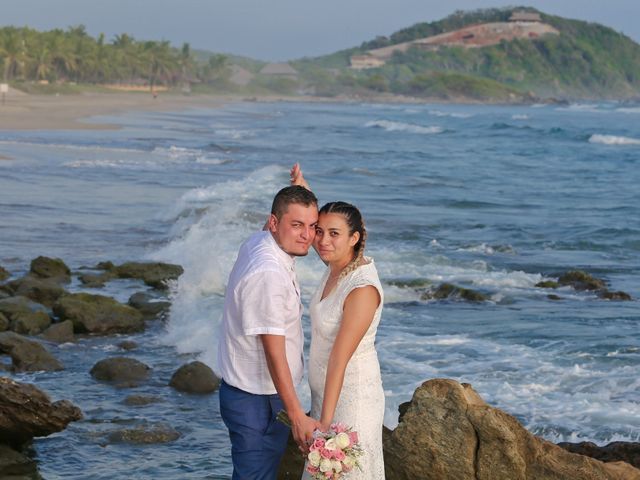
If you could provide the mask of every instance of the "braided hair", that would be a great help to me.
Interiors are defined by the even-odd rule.
[[[364,263],[364,253],[367,236],[365,225],[361,213],[354,205],[340,201],[335,202],[330,202],[326,204],[319,210],[319,214],[325,214],[332,213],[339,214],[343,216],[349,228],[349,235],[353,235],[356,231],[360,234],[360,238],[353,248],[355,255],[349,264],[344,268],[340,274],[339,279],[344,277],[356,269]]]

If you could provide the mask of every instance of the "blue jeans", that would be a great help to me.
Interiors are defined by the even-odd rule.
[[[228,429],[232,447],[233,480],[275,480],[281,459],[286,447],[290,429],[276,419],[276,415],[283,407],[283,403],[277,394],[269,395],[258,395],[249,393],[229,385],[222,381],[219,390],[220,411],[223,420]]]

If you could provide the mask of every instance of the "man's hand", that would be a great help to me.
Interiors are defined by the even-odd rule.
[[[307,453],[309,446],[313,440],[313,432],[318,429],[320,425],[318,421],[308,416],[301,411],[293,416],[289,415],[291,422],[291,430],[295,441],[303,452]]]
[[[300,167],[299,163],[295,163],[290,171],[290,181],[291,185],[296,185],[301,186],[307,189],[307,190],[311,190],[307,182],[302,173],[301,167]]]

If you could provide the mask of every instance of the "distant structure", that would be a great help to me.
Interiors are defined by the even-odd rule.
[[[350,58],[350,68],[356,70],[360,70],[380,67],[384,65],[385,61],[372,55],[355,55]]]
[[[287,63],[269,63],[262,68],[259,73],[263,75],[273,76],[281,78],[287,78],[293,80],[298,80],[298,72],[292,67]]]
[[[231,74],[228,81],[236,85],[242,86],[246,86],[252,81],[255,76],[253,73],[242,67],[238,65],[234,64],[230,66]]]
[[[510,22],[526,22],[524,23],[533,22],[540,22],[542,21],[539,13],[523,11],[514,11],[509,19]]]
[[[452,31],[410,41],[370,50],[361,55],[355,55],[351,57],[351,69],[358,70],[380,67],[391,58],[395,52],[405,52],[411,48],[415,48],[430,51],[435,51],[443,47],[480,48],[498,44],[503,41],[511,41],[515,39],[527,39],[532,40],[547,35],[558,35],[559,31],[550,25],[541,22],[540,14],[521,11],[514,11],[511,16],[509,22],[494,22],[472,25]]]

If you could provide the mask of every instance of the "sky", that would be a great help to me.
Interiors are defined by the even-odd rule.
[[[109,42],[118,34],[127,33],[139,40],[168,40],[177,47],[188,41],[192,48],[245,56],[268,61],[285,61],[307,56],[313,57],[356,46],[379,35],[387,35],[416,23],[435,21],[456,11],[509,6],[515,3],[485,0],[330,0],[37,0],[0,0],[0,26],[27,26],[40,30],[83,25],[93,37],[103,32]],[[640,0],[530,0],[514,4],[532,6],[546,13],[603,24],[625,34],[640,43]]]

